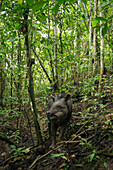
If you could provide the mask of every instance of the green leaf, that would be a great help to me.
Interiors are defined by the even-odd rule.
[[[76,164],[76,167],[83,167],[83,165],[81,164]]]
[[[58,13],[59,7],[59,3],[57,3],[52,9],[52,10],[56,15]]]
[[[94,153],[90,155],[90,161],[91,163],[95,155]]]
[[[57,0],[59,4],[63,4],[66,0]]]
[[[42,8],[43,6],[47,1],[39,1],[35,3],[34,3],[31,7],[34,12]]]
[[[102,17],[96,17],[95,20],[100,21],[106,21],[106,19]]]
[[[92,21],[92,27],[95,27],[97,25],[98,21],[97,20],[93,20],[95,21]]]
[[[107,170],[108,167],[106,162],[104,162],[104,166]]]
[[[15,145],[11,145],[11,147],[15,150],[16,150],[16,146]]]
[[[93,150],[93,154],[90,155],[90,161],[91,163],[95,155],[95,150]]]
[[[107,24],[106,22],[102,30],[102,35],[104,36],[107,32]]]
[[[18,4],[22,4],[23,0],[18,0]]]
[[[65,167],[65,166],[68,164],[64,163],[61,165]]]
[[[29,5],[33,4],[33,0],[26,0]]]
[[[24,148],[19,148],[18,147],[17,152],[19,152]]]
[[[112,19],[113,17],[113,15],[112,15],[107,19]]]
[[[57,157],[62,156],[66,153],[62,153],[58,154],[51,154],[52,157]]]
[[[69,159],[67,157],[63,155],[62,158],[66,160]]]
[[[85,4],[87,4],[87,0],[83,0],[81,1]]]

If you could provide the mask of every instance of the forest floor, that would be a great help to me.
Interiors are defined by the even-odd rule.
[[[30,170],[34,169],[39,170],[60,170],[67,169],[74,170],[78,169],[83,170],[81,169],[88,170],[105,170],[103,169],[113,170],[113,100],[110,101],[103,105],[99,105],[92,99],[84,99],[73,104],[73,113],[72,118],[70,122],[67,126],[64,141],[58,143],[54,150],[49,149],[51,142],[48,138],[47,121],[46,115],[42,111],[42,113],[39,117],[40,121],[41,129],[43,133],[44,145],[38,146],[33,143],[32,139],[35,135],[35,129],[33,123],[33,119],[32,115],[29,115],[29,119],[27,121],[27,116],[26,114],[21,118],[17,121],[17,119],[11,120],[9,124],[6,124],[7,121],[4,117],[4,121],[0,122],[1,132],[6,133],[10,136],[10,140],[14,142],[18,140],[19,142],[18,147],[12,145],[12,149],[9,145],[7,139],[6,141],[0,140],[0,170],[26,170],[30,169]],[[17,135],[17,123],[19,124],[18,126],[22,134]],[[30,119],[30,127],[27,125]],[[31,135],[30,131],[32,132],[32,136]],[[21,138],[18,137],[21,136]]]

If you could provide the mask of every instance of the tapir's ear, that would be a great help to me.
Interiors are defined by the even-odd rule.
[[[66,102],[71,99],[71,95],[69,94],[67,94],[65,100]]]
[[[51,97],[53,100],[54,102],[55,100],[55,98],[52,94]]]

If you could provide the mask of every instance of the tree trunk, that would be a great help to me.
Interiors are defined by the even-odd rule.
[[[49,48],[50,40],[49,42],[50,34],[50,13],[49,0],[48,3],[48,34],[47,45],[47,49],[50,59],[50,64],[52,75],[53,82],[55,82],[55,77],[53,63],[52,56],[50,51]]]
[[[97,32],[96,28],[94,28],[93,33],[93,74],[94,76],[96,72],[97,74]],[[97,0],[94,0],[94,20],[96,18],[97,14],[97,8],[96,10],[97,6]]]
[[[80,75],[80,29],[78,29],[78,27],[80,28],[80,26],[77,20],[76,31],[78,32],[76,33],[76,39],[77,41],[76,41],[76,55],[78,56],[76,58],[77,58],[77,66],[76,67],[77,69],[76,69],[77,71],[75,72],[74,77],[75,78],[75,73],[77,77],[76,77],[76,80],[74,80],[74,84],[76,84],[78,88],[79,87],[79,75]],[[77,73],[77,74],[76,73]]]
[[[60,57],[61,55],[60,59],[60,63],[62,66],[60,67],[59,76],[59,80],[60,78],[59,82],[60,81],[59,83],[62,88],[64,78],[64,74],[62,73],[64,73],[63,68],[63,48],[62,35],[62,31],[63,27],[62,22],[63,24],[63,19],[59,17],[59,21],[60,21],[59,25],[60,29],[59,39],[60,43]]]
[[[30,95],[31,103],[32,101],[33,111],[34,121],[36,133],[37,138],[37,142],[39,145],[43,143],[41,133],[40,126],[38,120],[37,111],[35,101],[34,91],[33,78],[31,67],[30,60],[31,62],[30,49],[29,45],[28,30],[28,23],[27,23],[29,11],[28,8],[25,12],[24,16],[25,28],[26,32],[25,39],[26,49],[27,57],[28,63],[27,61],[28,65],[28,69],[29,81],[29,86],[28,90]]]
[[[99,86],[98,91],[99,95],[102,89],[102,81],[104,69],[104,38],[102,34],[102,30],[103,24],[101,20],[100,22],[100,75]],[[100,17],[103,17],[102,9],[101,5],[100,0],[98,1],[99,5]]]
[[[3,109],[4,108],[3,101],[3,94],[5,87],[5,78],[3,74],[3,72],[2,63],[0,61],[0,105]],[[3,57],[1,56],[0,56],[1,58]]]
[[[92,32],[91,19],[91,0],[90,1],[90,6],[89,19],[89,62],[88,71],[88,75],[91,75],[92,59],[92,50],[91,52],[92,48]]]
[[[55,79],[54,86],[54,91],[58,90],[58,72],[57,68],[58,70],[57,66],[58,62],[57,64],[57,19],[56,15],[54,15],[53,24],[53,31],[54,39],[53,52],[54,66]]]
[[[11,66],[11,85],[10,83],[11,87],[10,91],[11,101],[10,102],[11,112],[12,114],[12,108],[13,110],[12,106],[13,107],[12,103],[13,91],[13,68]],[[11,63],[13,60],[13,49],[14,51],[13,46],[13,41],[12,44],[12,50],[11,59]]]
[[[88,32],[89,30],[89,26],[88,28],[89,24],[88,11],[84,3],[81,2],[81,3],[85,17],[83,17],[83,19],[85,26],[87,30]],[[80,0],[78,0],[78,6],[82,14],[82,10],[80,6]]]
[[[20,68],[21,60],[21,45],[20,34],[18,31],[18,41],[19,39],[18,46],[18,59],[17,57],[18,61],[18,72],[19,70],[18,79],[18,84],[17,91],[18,97],[19,109],[19,113],[21,110],[21,87],[22,89],[21,84],[22,84],[21,77],[21,66]]]
[[[111,24],[111,52],[112,54],[111,54],[111,70],[113,70],[113,18],[112,18],[112,24]],[[112,9],[111,17],[113,15],[113,3],[111,4],[111,9]],[[112,72],[113,72],[113,71]]]

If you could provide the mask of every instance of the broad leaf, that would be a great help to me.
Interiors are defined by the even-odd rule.
[[[57,0],[59,4],[63,4],[66,0]]]
[[[87,0],[83,0],[81,1],[85,4],[87,4]]]
[[[106,162],[104,162],[104,166],[107,170],[108,167]]]
[[[56,15],[58,13],[59,7],[59,3],[57,3],[52,9],[52,10]]]
[[[26,0],[29,5],[33,4],[33,0]]]
[[[106,21],[106,19],[102,17],[96,17],[95,20],[100,21]]]
[[[95,21],[92,21],[92,27],[95,27],[97,25],[98,21],[97,20],[93,20]]]
[[[42,8],[43,6],[47,1],[40,1],[35,3],[31,6],[31,7],[34,12]]]
[[[18,4],[21,4],[23,1],[24,0],[18,0]]]
[[[104,36],[107,32],[107,24],[106,22],[102,30],[102,35]]]

